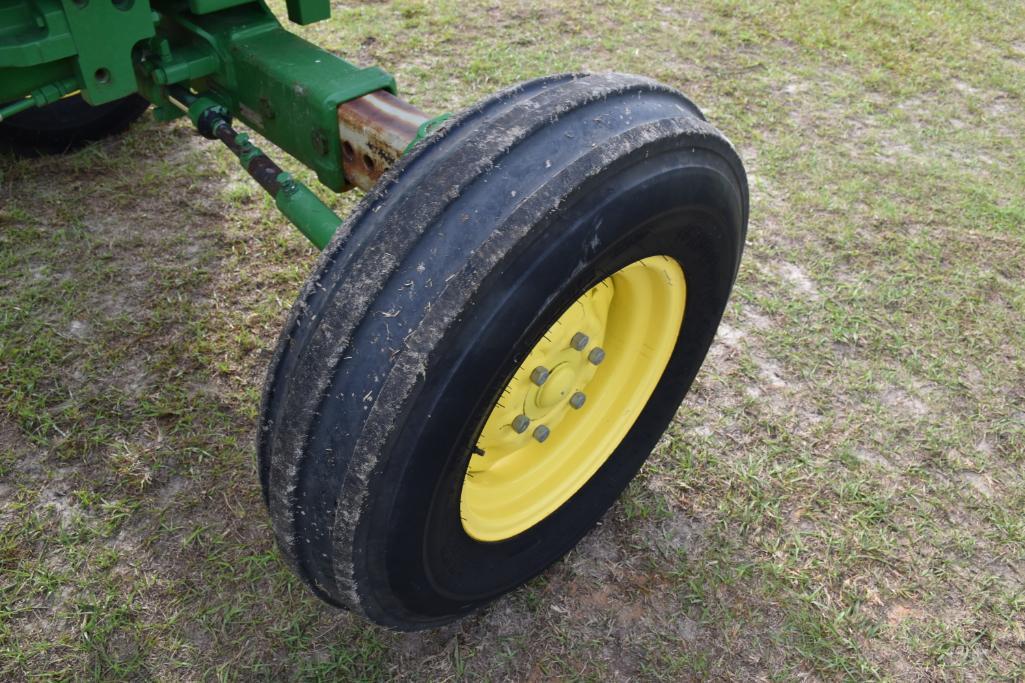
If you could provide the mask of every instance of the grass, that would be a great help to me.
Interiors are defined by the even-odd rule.
[[[692,4],[469,2],[336,3],[332,20],[301,30],[311,41],[395,73],[404,94],[427,111],[457,110],[512,82],[560,70],[618,70],[647,74],[684,90],[739,147],[752,179],[752,219],[744,264],[718,340],[676,421],[628,494],[565,561],[480,615],[439,631],[400,636],[319,605],[289,572],[273,545],[253,466],[253,437],[260,386],[276,333],[316,256],[222,151],[178,125],[144,120],[127,135],[66,157],[28,161],[0,158],[0,679],[116,680],[672,680],[1019,680],[1025,676],[1025,177],[1020,131],[1025,127],[1025,9],[1015,2],[701,0]],[[329,198],[344,213],[355,196]]]

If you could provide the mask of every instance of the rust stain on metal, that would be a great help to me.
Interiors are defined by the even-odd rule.
[[[343,168],[347,181],[365,190],[373,186],[386,169],[392,165],[416,136],[419,128],[429,118],[425,113],[385,91],[381,90],[344,103],[338,107],[339,132],[342,143]]]

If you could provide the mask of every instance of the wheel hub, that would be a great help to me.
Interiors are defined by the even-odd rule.
[[[582,487],[618,446],[650,397],[675,347],[683,315],[686,290],[682,269],[675,260],[660,255],[634,262],[594,286],[572,304],[533,347],[502,392],[481,433],[463,485],[461,508],[464,530],[479,540],[500,540],[516,535],[545,518]]]
[[[540,409],[549,410],[568,397],[575,385],[577,373],[570,367],[568,363],[564,363],[554,370],[546,383],[537,391],[535,402]]]

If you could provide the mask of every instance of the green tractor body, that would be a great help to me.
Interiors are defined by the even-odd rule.
[[[187,114],[195,93],[202,95],[201,106],[216,108],[229,119],[240,120],[315,172],[321,183],[337,192],[366,181],[356,169],[352,180],[345,173],[346,156],[376,165],[374,180],[421,131],[418,127],[398,150],[362,131],[353,131],[355,138],[363,138],[363,150],[352,140],[344,149],[339,126],[339,106],[371,93],[395,94],[395,79],[378,67],[359,68],[285,30],[265,4],[248,0],[65,0],[0,0],[0,104],[0,122],[32,108],[50,105],[77,92],[85,102],[96,107],[139,95],[154,106],[157,120],[170,120]],[[274,199],[288,217],[321,248],[340,221],[321,209],[300,208],[315,203],[315,195],[300,190],[302,202],[293,199],[297,182],[285,183],[291,194]],[[288,18],[301,25],[329,17],[328,0],[289,0]],[[418,125],[429,123],[429,119],[402,102],[399,106],[419,118]],[[192,110],[194,120],[203,112]]]

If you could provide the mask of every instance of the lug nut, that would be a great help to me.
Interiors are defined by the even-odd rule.
[[[599,347],[595,347],[588,355],[588,361],[595,365],[599,365],[603,361],[605,357],[605,353],[603,349]]]
[[[589,343],[589,337],[585,334],[581,332],[576,332],[573,336],[570,342],[571,348],[578,351],[583,351]]]
[[[542,366],[537,366],[532,372],[530,376],[531,381],[538,386],[543,385],[548,378],[550,373],[548,369]]]
[[[544,425],[540,425],[534,429],[533,433],[533,437],[539,442],[543,442],[550,436],[550,431],[548,427]]]
[[[569,403],[574,409],[578,409],[582,408],[586,400],[586,395],[582,392],[576,392],[570,397]]]
[[[512,421],[511,425],[514,431],[521,434],[526,431],[530,423],[529,419],[526,415],[520,414]]]

